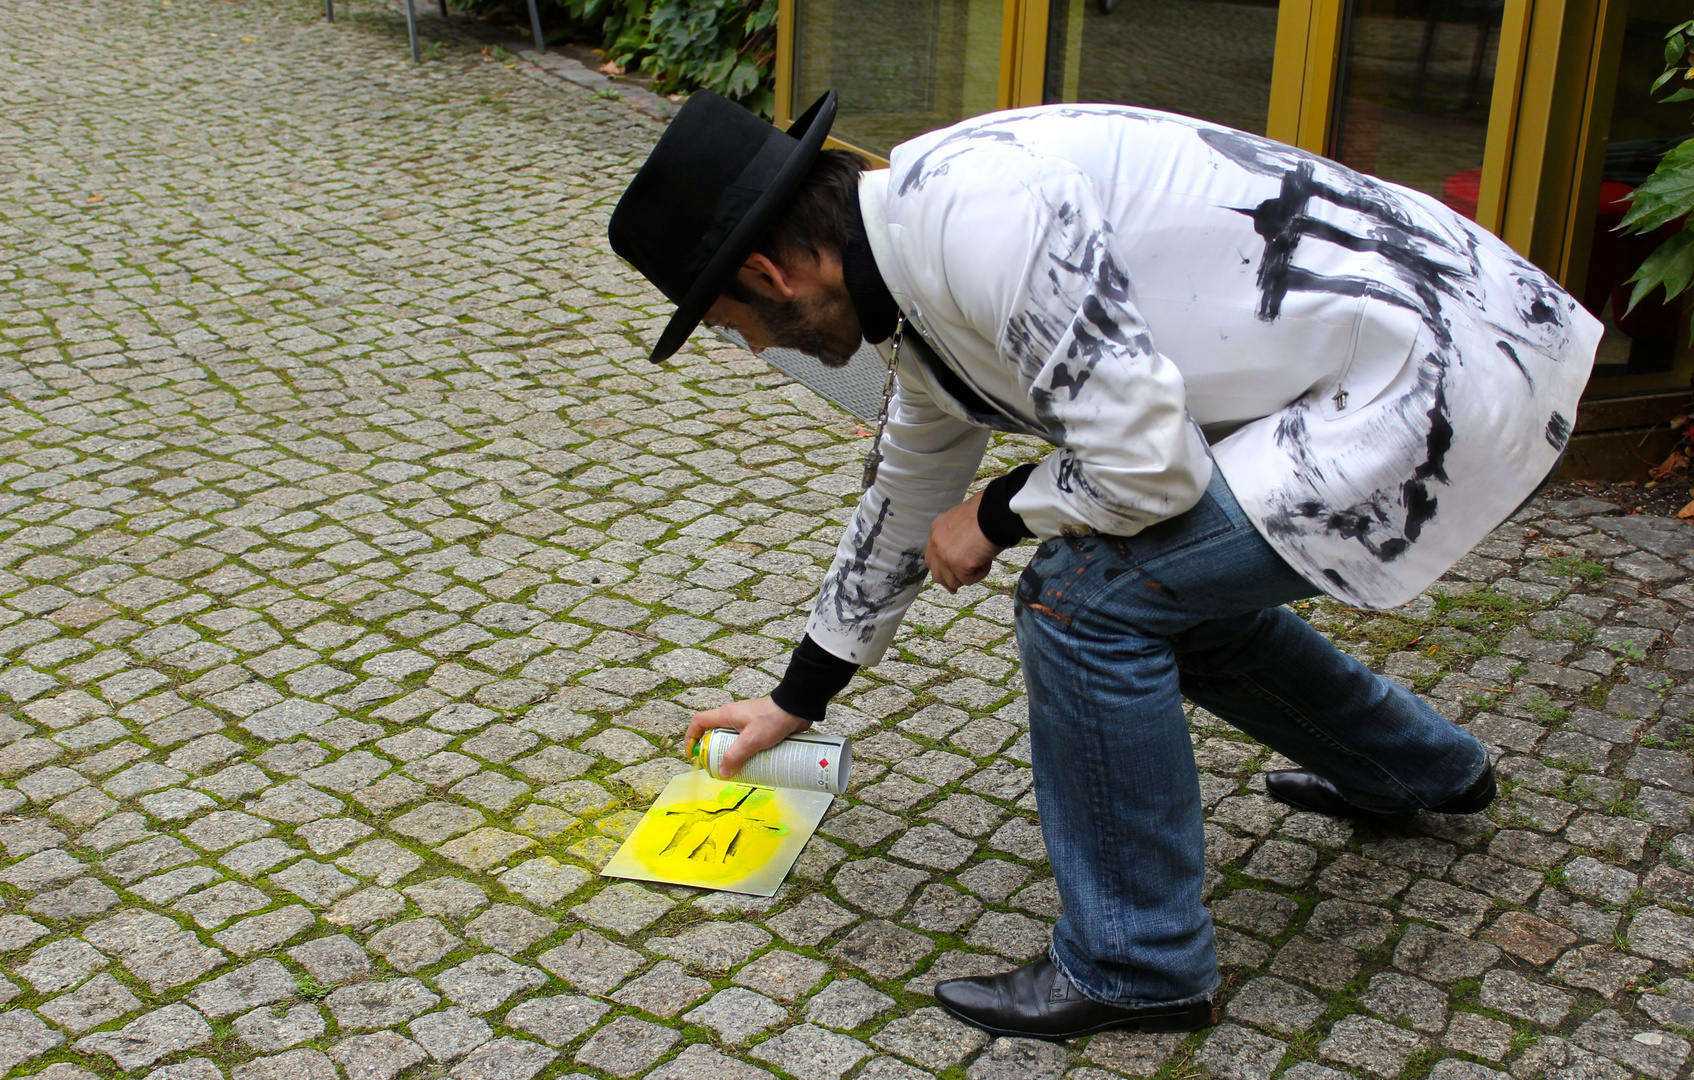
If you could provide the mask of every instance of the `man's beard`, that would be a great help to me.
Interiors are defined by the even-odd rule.
[[[856,317],[845,289],[830,292],[811,300],[775,300],[748,288],[738,299],[749,306],[779,347],[794,349],[815,357],[827,368],[838,369],[846,366],[859,344],[857,340],[846,353],[839,349],[826,327]]]

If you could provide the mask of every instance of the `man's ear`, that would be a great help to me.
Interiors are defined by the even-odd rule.
[[[745,287],[770,300],[785,302],[793,300],[798,294],[798,282],[794,274],[780,263],[761,253],[755,252],[748,257],[738,271],[737,279]]]

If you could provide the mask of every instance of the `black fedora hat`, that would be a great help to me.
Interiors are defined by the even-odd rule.
[[[616,205],[608,229],[611,246],[678,306],[650,358],[659,363],[674,354],[726,287],[754,247],[793,197],[831,128],[838,104],[834,90],[827,92],[784,132],[718,94],[703,90],[690,96]]]

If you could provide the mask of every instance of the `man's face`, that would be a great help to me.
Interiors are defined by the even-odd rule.
[[[857,316],[840,277],[838,263],[833,267],[818,264],[785,270],[756,255],[706,314],[706,325],[735,330],[755,353],[774,346],[796,349],[820,360],[826,367],[843,368],[862,342]],[[765,267],[776,269],[775,278]]]

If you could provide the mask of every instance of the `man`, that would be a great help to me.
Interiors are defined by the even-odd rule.
[[[1218,976],[1203,888],[1201,796],[1180,698],[1186,696],[1304,767],[1267,776],[1272,797],[1318,813],[1479,812],[1495,795],[1484,748],[1413,695],[1341,653],[1282,605],[1320,592],[1371,609],[1405,604],[1515,510],[1558,463],[1601,332],[1597,323],[1536,267],[1434,200],[1285,145],[1175,115],[1100,105],[1052,106],[983,116],[895,147],[889,170],[866,172],[852,156],[819,149],[836,109],[831,93],[783,134],[711,94],[685,105],[619,203],[611,222],[612,245],[679,305],[652,358],[666,359],[700,321],[736,329],[754,349],[789,344],[836,365],[866,339],[898,368],[876,464],[783,682],[771,695],[696,715],[689,737],[716,726],[740,731],[731,764],[815,722],[856,669],[881,658],[926,572],[951,591],[984,578],[998,552],[1029,537],[1041,541],[1017,588],[1015,621],[1028,689],[1035,781],[1044,837],[1064,908],[1048,957],[1004,975],[942,982],[935,995],[951,1013],[997,1034],[1059,1039],[1111,1028],[1175,1032],[1209,1025]],[[965,499],[992,429],[1040,435],[1055,449]]]

